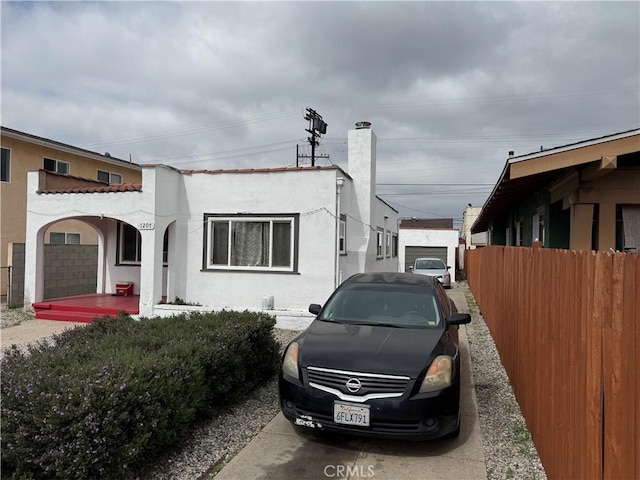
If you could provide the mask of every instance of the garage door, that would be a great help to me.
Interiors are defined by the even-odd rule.
[[[425,247],[407,246],[405,249],[405,272],[410,272],[409,266],[413,265],[416,258],[429,257],[442,259],[446,266],[447,263],[447,247]]]

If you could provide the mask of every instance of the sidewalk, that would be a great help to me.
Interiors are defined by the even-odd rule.
[[[85,323],[49,320],[41,320],[31,319],[23,322],[17,325],[0,329],[0,348],[4,349],[9,347],[13,344],[22,345],[48,337],[79,326],[86,326]]]

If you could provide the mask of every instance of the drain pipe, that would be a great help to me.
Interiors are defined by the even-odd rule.
[[[344,178],[338,177],[336,180],[336,213],[335,218],[336,224],[335,233],[336,231],[335,252],[335,266],[334,289],[340,284],[340,227],[341,190],[344,185]]]

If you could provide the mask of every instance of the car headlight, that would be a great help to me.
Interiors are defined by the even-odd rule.
[[[283,372],[290,376],[295,378],[299,380],[298,357],[299,346],[297,342],[292,342],[287,348],[285,353],[283,362],[282,367]]]
[[[451,356],[441,355],[434,359],[426,374],[419,391],[421,393],[434,391],[442,389],[451,385],[452,369],[452,360]]]

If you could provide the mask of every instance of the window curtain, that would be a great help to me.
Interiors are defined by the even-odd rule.
[[[633,253],[640,253],[640,205],[624,205],[622,208],[623,226],[624,234],[624,250]]]
[[[233,236],[231,258],[231,264],[235,266],[269,266],[269,222],[233,222],[232,225]]]

